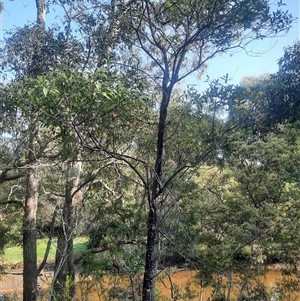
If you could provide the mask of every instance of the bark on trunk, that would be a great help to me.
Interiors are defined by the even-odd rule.
[[[158,199],[163,189],[161,181],[162,179],[162,166],[164,147],[164,139],[166,122],[167,114],[167,110],[170,98],[170,91],[172,90],[164,86],[163,91],[163,96],[160,109],[159,123],[158,127],[157,146],[156,156],[155,171],[156,174],[153,177],[153,188],[150,200],[149,201],[149,208],[147,226],[147,239],[146,252],[145,267],[143,283],[142,301],[155,301],[155,295],[156,267],[155,269],[157,256],[155,248],[157,237],[158,205]]]
[[[143,301],[150,301],[154,300],[153,291],[155,291],[154,286],[155,276],[154,271],[155,273],[155,242],[157,234],[157,210],[156,201],[153,199],[151,207],[148,214],[148,219],[147,226],[148,230],[147,237],[146,254],[145,267],[143,285]]]
[[[27,188],[25,200],[25,208],[23,230],[23,260],[24,264],[23,275],[23,301],[35,301],[37,297],[37,258],[36,235],[37,237],[36,228],[36,215],[38,195],[38,176],[36,170],[32,166],[28,173],[26,181],[27,181]],[[34,133],[31,132],[30,135],[29,152],[29,156],[31,164],[33,164],[35,155],[34,152]]]
[[[39,179],[34,165],[36,161],[35,146],[36,125],[32,122],[30,126],[29,147],[28,155],[31,166],[29,168],[26,180],[26,193],[24,210],[23,233],[23,262],[24,266],[23,271],[23,301],[35,301],[37,298],[37,279],[38,275],[37,264],[37,250],[36,241],[37,237],[36,224],[36,219],[38,196],[38,189]],[[45,7],[44,0],[36,0],[37,14],[37,23],[45,27]],[[33,74],[34,77],[39,75],[37,74]]]
[[[64,207],[63,205],[62,223],[58,231],[58,239],[56,257],[55,262],[52,300],[58,301],[75,300],[75,271],[74,256],[73,243],[75,223],[75,214],[74,209],[77,201],[80,196],[80,192],[74,193],[77,190],[79,182],[82,166],[80,161],[76,162],[68,162]]]
[[[44,0],[36,0],[37,16],[37,24],[41,25],[43,28],[45,27],[46,17],[45,5]]]

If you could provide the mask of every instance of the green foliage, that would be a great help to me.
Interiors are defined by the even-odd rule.
[[[196,265],[199,269],[199,283],[203,286],[214,286],[216,294],[234,294],[231,287],[232,277],[241,276],[240,285],[249,285],[249,290],[240,293],[247,295],[253,295],[257,288],[253,286],[250,290],[250,279],[257,281],[257,276],[265,273],[265,264],[273,262],[289,263],[286,270],[295,271],[296,255],[299,249],[298,241],[295,236],[298,232],[298,217],[296,213],[298,204],[298,139],[298,129],[283,127],[280,133],[267,135],[262,139],[244,130],[232,132],[225,143],[221,145],[218,155],[223,162],[223,168],[205,166],[190,175],[189,180],[175,183],[172,196],[174,201],[177,189],[181,194],[176,204],[181,208],[168,216],[174,222],[166,223],[161,230],[171,242],[176,242],[176,250],[172,249],[172,243],[169,247],[173,253],[173,259],[178,254],[190,263],[192,268]],[[229,278],[224,279],[224,275]]]
[[[1,50],[2,54],[1,59],[2,69],[1,76],[7,80],[11,80],[12,75],[15,80],[19,80],[27,76],[35,78],[38,75],[43,75],[48,74],[58,69],[74,70],[74,67],[79,65],[83,59],[81,56],[82,45],[78,40],[71,37],[69,39],[65,39],[62,33],[58,31],[57,27],[45,30],[41,26],[29,24],[21,28],[15,28],[9,31],[5,40],[5,46]]]
[[[57,287],[55,291],[54,289],[51,293],[51,299],[53,299],[55,301],[71,301],[72,299],[72,293],[71,293],[74,288],[75,283],[74,278],[68,275],[66,277],[66,282],[62,284],[62,283],[56,282]],[[58,292],[59,290],[59,294]]]
[[[40,195],[38,229],[49,231],[52,214],[65,197],[67,165],[80,160],[85,164],[78,185],[75,223],[67,224],[73,234],[82,233],[88,237],[88,242],[75,242],[76,255],[90,249],[83,258],[81,278],[104,281],[104,275],[108,273],[112,287],[98,289],[110,300],[139,299],[143,274],[147,230],[156,229],[153,245],[159,270],[171,265],[184,265],[199,269],[199,281],[202,287],[212,286],[214,300],[232,295],[232,275],[239,275],[240,299],[250,296],[267,298],[264,287],[250,284],[264,272],[264,265],[277,257],[287,263],[287,274],[297,270],[299,246],[297,235],[300,229],[298,209],[299,181],[298,160],[299,137],[297,125],[292,129],[280,125],[275,133],[255,136],[263,128],[265,116],[275,118],[269,123],[298,119],[297,99],[298,44],[286,50],[278,74],[261,80],[247,80],[240,87],[228,84],[228,75],[211,82],[208,90],[201,94],[192,85],[183,93],[173,89],[175,84],[196,70],[202,73],[209,59],[219,54],[244,47],[251,41],[286,32],[294,19],[280,8],[271,13],[269,0],[246,0],[222,1],[216,0],[146,1],[137,3],[88,1],[60,2],[65,8],[64,29],[58,27],[45,30],[38,26],[27,25],[9,32],[2,51],[3,75],[12,77],[0,89],[1,107],[0,129],[2,136],[0,152],[0,170],[7,174],[30,167],[26,164],[28,150],[29,124],[35,126],[34,136],[36,141],[35,158],[40,180]],[[0,249],[10,235],[21,229],[18,208],[10,207],[1,212]],[[174,284],[171,297],[175,300],[192,298],[194,292],[188,287],[181,289]],[[146,223],[149,206],[157,210],[157,224]],[[70,277],[63,286],[65,300],[69,299],[74,282]],[[12,186],[5,183],[1,188],[1,201],[9,198]],[[12,192],[17,202],[24,194],[24,183],[19,180],[20,190]],[[39,241],[38,256],[40,260],[46,244]],[[17,260],[15,249],[11,249],[11,260]],[[157,124],[158,117],[165,117],[165,123]],[[119,275],[125,278],[126,286],[120,280]],[[157,138],[161,139],[161,150],[158,146]],[[72,22],[76,22],[76,29],[71,29]],[[52,247],[49,259],[55,255]]]
[[[244,118],[244,125],[252,129],[253,133],[263,135],[271,131],[276,131],[280,130],[280,124],[295,123],[299,117],[299,79],[299,64],[300,50],[299,41],[293,45],[285,48],[285,52],[283,56],[279,61],[279,71],[274,74],[261,76],[257,78],[247,78],[242,81],[241,85],[235,89],[240,92],[232,95],[233,110],[231,116],[233,120],[238,118]],[[243,106],[240,105],[242,100]]]
[[[100,150],[104,149],[114,151],[123,145],[126,149],[132,142],[132,138],[138,135],[144,127],[142,116],[147,116],[145,99],[139,90],[124,88],[120,79],[99,70],[95,73],[88,74],[66,71],[54,72],[44,76],[40,76],[34,79],[28,78],[5,87],[2,92],[6,103],[10,103],[21,110],[23,115],[31,118],[39,122],[40,126],[48,129],[44,133],[51,139],[63,139],[61,155],[66,158],[75,155],[80,143],[89,147]]]
[[[283,56],[279,61],[279,71],[271,77],[272,89],[268,93],[268,110],[269,108],[268,116],[273,124],[283,122],[281,121],[288,122],[286,121],[294,122],[299,119],[299,104],[300,106],[299,97],[299,77],[300,55],[300,43],[296,42],[295,44],[289,47],[286,47],[285,52]]]

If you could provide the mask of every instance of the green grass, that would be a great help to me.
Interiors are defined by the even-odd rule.
[[[4,254],[0,256],[1,263],[2,262],[19,262],[23,260],[22,250],[22,246],[16,246],[4,249]],[[74,248],[75,256],[80,254],[86,250],[86,246],[87,238],[81,237],[79,237],[74,239]],[[47,240],[45,239],[39,239],[37,242],[37,257],[38,261],[42,260],[46,249],[47,244]],[[52,244],[49,254],[48,259],[50,261],[55,259],[56,248],[56,244],[57,240],[55,239]]]

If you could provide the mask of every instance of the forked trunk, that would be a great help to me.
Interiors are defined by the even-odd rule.
[[[80,196],[80,191],[77,191],[82,167],[81,161],[69,162],[67,168],[65,195],[61,224],[58,231],[58,239],[55,263],[53,285],[52,300],[58,301],[75,300],[75,271],[74,256],[73,243],[75,223],[75,213],[74,211],[77,200]]]

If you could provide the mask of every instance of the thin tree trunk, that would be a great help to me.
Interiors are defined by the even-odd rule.
[[[36,171],[34,167],[31,167],[28,173],[26,181],[27,183],[27,188],[25,200],[25,208],[23,230],[23,260],[24,264],[23,275],[23,301],[35,301],[37,297],[37,252],[36,239],[37,235],[36,230],[36,216],[38,196],[38,176]],[[34,140],[34,134],[31,130],[30,134],[29,151],[29,156],[31,164],[35,161]]]
[[[76,192],[79,182],[82,166],[81,162],[68,162],[65,194],[65,198],[62,217],[62,223],[58,231],[58,240],[54,271],[53,294],[53,300],[58,301],[75,300],[75,273],[74,254],[73,243],[75,223],[75,214],[74,209],[78,199],[80,196],[80,192]]]
[[[151,201],[150,208],[148,214],[147,229],[148,227],[147,238],[146,252],[145,267],[143,285],[143,301],[153,301],[154,299],[152,292],[155,291],[154,286],[155,277],[154,273],[155,267],[155,242],[157,234],[157,202],[155,199]]]
[[[158,199],[163,189],[161,181],[163,172],[162,167],[164,147],[164,139],[168,104],[169,104],[171,88],[163,87],[163,96],[160,109],[159,123],[158,128],[157,145],[156,158],[155,169],[155,173],[153,177],[153,188],[150,200],[149,201],[149,208],[147,224],[147,237],[146,252],[145,267],[143,284],[142,301],[155,301],[155,291],[156,271],[155,267],[156,263],[156,255],[155,248],[157,236],[158,208]]]

